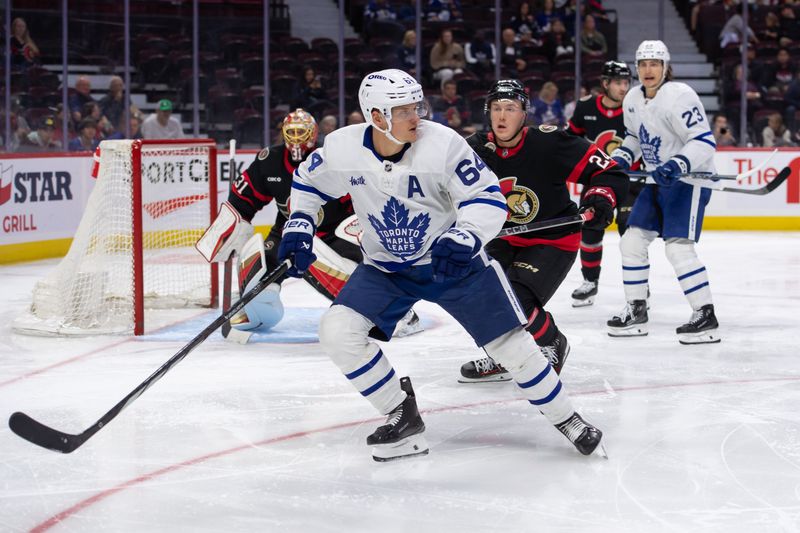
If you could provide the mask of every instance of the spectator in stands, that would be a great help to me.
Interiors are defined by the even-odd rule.
[[[586,15],[584,19],[583,28],[581,34],[581,47],[582,53],[592,57],[605,57],[608,50],[606,40],[603,34],[596,29],[596,22],[594,16],[590,15]]]
[[[54,126],[53,140],[59,143],[62,147],[67,145],[68,143],[64,141],[63,134],[63,123],[64,117],[63,108],[63,104],[60,103],[55,107],[49,109],[53,112]],[[70,121],[67,125],[69,138],[74,134],[74,126]]]
[[[388,0],[370,0],[365,7],[364,12],[364,20],[368,22],[379,20],[397,20],[397,12],[390,4]]]
[[[779,41],[780,46],[786,47],[795,42],[800,41],[800,22],[798,22],[793,9],[790,5],[786,5],[781,10],[780,22],[781,34]]]
[[[138,113],[130,115],[130,135],[126,137],[126,133],[124,125],[124,115],[122,116],[117,128],[114,132],[106,137],[108,139],[142,139],[141,127],[142,121],[141,115]]]
[[[558,97],[558,88],[555,83],[547,81],[541,88],[537,97],[533,99],[531,107],[533,123],[536,125],[553,125],[562,128],[565,124],[565,119],[562,106]]]
[[[145,119],[141,127],[143,139],[178,139],[185,138],[181,124],[176,118],[172,116],[173,106],[172,102],[167,99],[163,99],[158,102],[156,112]]]
[[[443,29],[440,34],[439,38],[432,48],[430,54],[430,63],[433,70],[433,78],[440,81],[452,78],[456,74],[462,73],[466,64],[463,47],[459,44],[454,42],[452,31],[448,29]]]
[[[20,69],[24,70],[37,63],[41,52],[31,37],[24,19],[18,17],[13,20],[10,40],[11,60],[11,65],[13,69]]]
[[[82,109],[81,113],[84,119],[89,118],[95,121],[97,128],[97,132],[96,132],[98,141],[105,139],[109,134],[113,133],[114,129],[112,125],[102,114],[99,104],[94,101],[85,104]]]
[[[540,39],[541,35],[541,30],[531,10],[529,2],[525,1],[520,4],[516,13],[511,17],[509,25],[516,35],[518,39],[524,34],[530,34],[535,39]]]
[[[294,107],[304,109],[313,115],[318,116],[325,108],[333,106],[333,103],[329,100],[326,88],[323,86],[322,79],[311,66],[304,69],[303,82],[296,101]]]
[[[743,7],[740,3],[735,10],[735,14],[727,20],[721,31],[719,36],[720,40],[720,47],[724,48],[729,44],[738,44],[744,41],[745,33],[750,42],[758,42],[758,38],[749,26],[745,27],[744,20],[742,16]]]
[[[761,78],[761,85],[774,94],[778,96],[782,95],[786,90],[794,78],[797,71],[797,67],[793,61],[787,49],[781,47],[776,56],[776,61],[767,65]]]
[[[360,110],[353,110],[347,117],[347,125],[359,124],[365,122],[363,115]]]
[[[781,34],[780,20],[778,16],[775,12],[770,11],[766,14],[764,27],[757,33],[757,35],[761,41],[779,41]]]
[[[459,0],[428,0],[427,6],[423,8],[424,17],[429,21],[438,21],[443,22],[454,21],[458,21],[462,20],[462,12]]]
[[[467,105],[462,96],[457,93],[457,83],[452,80],[445,80],[441,82],[441,94],[437,97],[433,99],[432,109],[433,113],[433,120],[448,126],[458,131],[468,124],[470,113]]]
[[[795,117],[796,112],[800,110],[800,71],[798,71],[795,76],[795,77],[789,85],[784,95],[784,100],[786,104],[785,115],[785,123],[789,125],[793,131],[797,130],[799,125]]]
[[[412,76],[416,77],[416,32],[413,30],[407,30],[404,35],[401,46],[398,50],[398,68],[408,73]]]
[[[87,151],[94,152],[99,143],[96,137],[97,135],[97,124],[92,118],[84,118],[78,125],[78,136],[69,143],[69,151]]]
[[[482,31],[477,31],[471,41],[467,43],[464,49],[465,58],[468,69],[480,77],[490,75],[494,70],[494,65],[496,61],[496,52],[494,44],[487,41]]]
[[[791,138],[791,132],[784,126],[782,117],[779,113],[775,113],[769,116],[767,126],[762,130],[763,146],[767,147],[795,146]]]
[[[713,132],[715,143],[718,147],[723,146],[736,146],[737,142],[735,138],[733,137],[727,116],[722,113],[717,113],[714,118],[713,127]]]
[[[22,152],[47,152],[61,150],[62,144],[54,139],[55,125],[54,117],[48,116],[41,119],[36,131],[31,132],[21,140],[20,145],[17,151]]]
[[[82,120],[82,112],[83,106],[87,103],[96,101],[91,97],[91,83],[88,77],[84,76],[79,76],[75,83],[75,92],[70,96],[68,101],[70,112],[72,115],[72,119],[76,124]]]
[[[574,114],[575,108],[577,104],[578,99],[573,99],[564,106],[564,115],[565,123],[569,122]],[[582,98],[590,94],[586,87],[582,84],[580,88],[580,94],[579,98]]]
[[[734,66],[733,79],[727,83],[725,88],[726,100],[726,105],[735,109],[739,109],[742,83],[742,65],[738,64]],[[762,94],[758,86],[752,81],[748,80],[746,83],[746,94],[748,118],[751,119],[754,112],[763,107]]]
[[[102,115],[109,123],[115,127],[121,123],[125,109],[125,105],[123,101],[124,95],[124,82],[122,78],[118,76],[112,76],[109,82],[109,86],[108,93],[101,99],[99,103]],[[129,100],[130,114],[138,114],[138,109]]]
[[[507,28],[502,31],[501,38],[501,52],[500,50],[501,65],[508,71],[508,75],[517,79],[525,69],[527,64],[523,57],[522,51],[514,30],[511,28]]]
[[[323,145],[324,140],[327,135],[337,129],[338,123],[336,116],[332,115],[326,115],[319,121],[318,126],[318,130],[317,145],[319,146]]]
[[[554,0],[544,0],[543,10],[536,15],[536,22],[543,32],[548,32],[552,30],[552,23],[556,20],[563,22],[562,16],[559,10],[555,7]]]
[[[544,44],[548,56],[551,62],[561,56],[572,56],[574,53],[574,39],[568,34],[562,21],[557,19],[552,22],[551,30],[546,36]]]

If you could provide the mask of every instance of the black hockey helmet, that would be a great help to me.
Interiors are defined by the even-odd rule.
[[[523,110],[527,113],[529,106],[529,98],[524,86],[519,80],[511,79],[497,81],[493,84],[486,97],[484,107],[484,113],[488,115],[490,107],[492,101],[504,99],[517,100],[522,103]]]
[[[600,78],[607,79],[616,79],[623,78],[627,79],[631,78],[632,74],[630,69],[625,62],[611,60],[604,63]]]

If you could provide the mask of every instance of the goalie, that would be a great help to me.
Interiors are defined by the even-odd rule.
[[[278,266],[277,251],[282,238],[283,227],[289,216],[289,201],[294,171],[317,146],[317,125],[313,117],[303,109],[296,109],[285,117],[282,127],[283,144],[262,149],[247,169],[232,182],[227,201],[222,204],[218,216],[197,243],[197,250],[210,262],[225,262],[234,252],[237,256],[239,290],[241,295],[256,284],[263,275]],[[351,199],[347,196],[327,203],[317,213],[317,232],[314,238],[314,249],[317,259],[304,275],[304,279],[330,301],[336,297],[361,259],[361,251],[354,233],[345,231],[345,227],[355,227]],[[280,297],[281,285],[275,282],[262,292],[231,320],[231,326],[241,331],[267,330],[278,324],[285,313]],[[256,213],[272,201],[276,203],[278,214],[266,241],[260,234],[253,234],[252,220]],[[422,330],[417,316],[412,309],[399,324],[395,336],[404,336]]]

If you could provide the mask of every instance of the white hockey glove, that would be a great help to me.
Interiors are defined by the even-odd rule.
[[[242,218],[236,209],[229,202],[224,202],[221,206],[217,217],[207,229],[195,245],[199,253],[209,262],[224,262],[234,253],[242,249],[247,241],[253,234],[253,226]]]
[[[231,326],[239,330],[248,331],[257,328],[264,330],[272,328],[280,322],[284,314],[284,309],[280,297],[281,285],[274,283],[268,286],[245,306],[243,310],[235,315],[231,321]],[[247,242],[239,253],[238,268],[239,290],[243,294],[255,286],[268,270],[265,254],[263,236],[257,232]]]

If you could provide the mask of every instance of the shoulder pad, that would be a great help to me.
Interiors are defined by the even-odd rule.
[[[266,160],[269,155],[270,151],[269,147],[264,147],[257,155],[257,159],[260,160]]]
[[[559,127],[552,125],[540,125],[539,127],[538,125],[538,130],[544,133],[550,133],[556,131],[558,131]]]
[[[579,101],[583,102],[588,101],[594,98],[595,97],[591,94],[585,96],[580,98]]]

